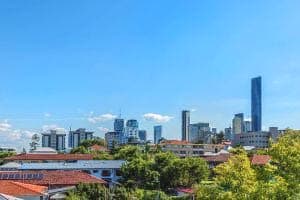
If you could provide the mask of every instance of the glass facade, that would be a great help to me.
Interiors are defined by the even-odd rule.
[[[189,141],[190,137],[189,139],[189,133],[190,117],[190,111],[185,110],[183,111],[182,112],[182,140],[187,141]]]
[[[251,84],[251,113],[252,131],[256,132],[257,131],[261,131],[262,125],[262,81],[261,77],[255,77],[257,78],[253,78]]]

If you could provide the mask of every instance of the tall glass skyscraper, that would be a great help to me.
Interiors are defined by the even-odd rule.
[[[262,127],[262,78],[260,77],[255,77],[257,78],[252,78],[251,85],[251,115],[252,131],[257,132],[257,131],[261,131]]]
[[[183,110],[182,113],[182,140],[185,141],[189,141],[189,134],[190,118],[190,111],[186,110]]]
[[[160,125],[156,126],[154,126],[154,143],[157,144],[159,143],[159,141],[162,137],[162,126]]]

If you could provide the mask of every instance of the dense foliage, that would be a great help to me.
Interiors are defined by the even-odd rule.
[[[232,155],[228,162],[219,165],[213,169],[211,174],[205,161],[200,158],[192,158],[192,157],[180,159],[170,152],[163,152],[158,149],[152,150],[147,146],[143,149],[135,146],[127,146],[116,149],[110,156],[115,159],[123,159],[127,161],[122,168],[123,178],[121,182],[122,187],[118,187],[113,190],[109,190],[101,186],[89,185],[81,185],[75,190],[69,194],[68,200],[103,199],[129,200],[133,199],[150,200],[154,199],[167,200],[174,199],[169,196],[171,189],[179,187],[194,187],[194,199],[199,200],[289,200],[300,199],[300,131],[289,130],[277,141],[272,143],[269,149],[253,151],[247,153],[241,148],[236,148],[231,151]],[[251,165],[249,158],[254,154],[268,154],[272,157],[271,162],[265,165]]]
[[[5,158],[15,155],[17,153],[11,152],[0,152],[0,165],[2,165],[4,161]]]
[[[288,130],[283,136],[279,138],[278,142],[273,143],[268,152],[272,158],[272,162],[264,166],[251,166],[248,156],[243,150],[239,149],[232,151],[235,155],[231,157],[229,161],[216,167],[213,171],[215,175],[212,182],[199,184],[195,187],[196,195],[196,199],[203,200],[250,200],[254,199],[261,200],[283,200],[281,199],[289,200],[300,199],[300,131],[296,131]]]

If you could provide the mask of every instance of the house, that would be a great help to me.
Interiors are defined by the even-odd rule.
[[[265,165],[271,161],[271,157],[268,155],[255,155],[257,154],[254,155],[250,158],[252,166],[253,165],[261,166]]]
[[[21,182],[19,183],[38,185],[47,187],[49,190],[52,189],[62,188],[74,186],[78,185],[80,183],[88,183],[107,184],[104,180],[93,176],[84,172],[72,170],[68,171],[58,170],[53,171],[41,170],[28,171],[0,171],[0,181],[8,181]]]
[[[17,182],[9,180],[0,180],[0,193],[7,194],[5,195],[10,195],[26,200],[40,200],[47,199],[47,187],[30,184],[23,183],[21,182]],[[1,196],[0,198],[1,200]]]
[[[208,163],[209,167],[209,168],[213,168],[220,164],[224,163],[228,161],[231,155],[230,153],[220,152],[220,153],[208,155],[207,153],[205,156],[200,156]]]
[[[27,153],[23,153],[17,155],[6,158],[5,157],[5,162],[27,163],[42,163],[61,162],[63,163],[68,162],[76,162],[79,160],[93,160],[93,155],[89,154],[43,154],[33,153],[35,154]]]
[[[95,144],[90,147],[87,148],[91,151],[109,152],[108,151],[108,149],[106,147]]]
[[[69,171],[78,170],[83,171],[95,177],[97,177],[106,181],[110,183],[114,183],[118,181],[121,177],[121,170],[120,170],[122,166],[125,162],[124,160],[88,160],[84,161],[79,161],[75,163],[24,163],[17,169],[23,171],[34,170],[34,171],[38,170],[57,171],[55,170]]]

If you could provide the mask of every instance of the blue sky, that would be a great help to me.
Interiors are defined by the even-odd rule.
[[[299,1],[187,1],[166,0],[162,1],[78,1],[73,0],[33,1],[3,0],[0,7],[0,67],[1,71],[0,88],[0,145],[9,146],[26,147],[31,135],[44,129],[56,127],[63,129],[85,127],[96,132],[97,136],[104,136],[104,130],[112,129],[112,120],[122,109],[122,115],[125,119],[134,118],[140,120],[140,127],[148,131],[148,136],[152,139],[152,125],[162,124],[164,128],[163,135],[168,138],[180,138],[180,110],[185,109],[192,109],[192,122],[204,121],[219,129],[229,126],[234,113],[243,112],[250,118],[250,78],[259,75],[263,76],[263,127],[274,126],[300,128],[300,89],[300,65],[300,26]]]

